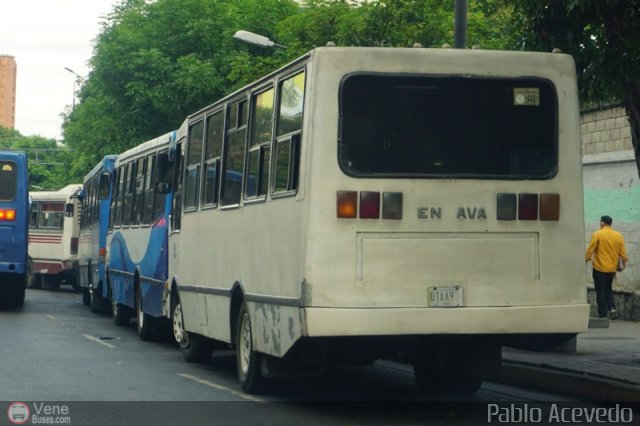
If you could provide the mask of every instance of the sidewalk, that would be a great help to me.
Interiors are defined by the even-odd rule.
[[[609,321],[609,328],[589,328],[587,332],[578,335],[575,352],[548,352],[540,353],[504,348],[502,373],[491,380],[516,385],[520,384],[548,391],[556,391],[561,394],[572,395],[586,400],[615,402],[628,401],[640,402],[640,322],[620,321]]]

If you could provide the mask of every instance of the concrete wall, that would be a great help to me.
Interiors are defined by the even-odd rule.
[[[592,233],[599,228],[599,217],[606,214],[613,218],[613,227],[624,235],[629,261],[625,270],[617,275],[614,285],[616,292],[617,308],[626,310],[625,319],[640,319],[640,306],[636,307],[637,314],[627,300],[638,300],[640,294],[640,181],[632,147],[629,123],[623,108],[619,107],[584,112],[581,116],[585,213],[585,248],[589,241]],[[588,286],[592,288],[591,268],[590,263],[585,271]]]

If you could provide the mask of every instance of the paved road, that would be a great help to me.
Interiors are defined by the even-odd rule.
[[[168,424],[178,415],[187,416],[192,424],[203,424],[214,418],[222,420],[219,424],[287,424],[302,422],[309,424],[396,424],[401,417],[403,424],[423,424],[427,420],[456,424],[453,419],[468,421],[470,417],[486,423],[488,404],[499,403],[501,407],[537,401],[554,401],[572,404],[571,400],[557,395],[486,383],[476,395],[462,398],[450,395],[427,396],[419,393],[410,367],[390,362],[380,362],[372,367],[339,367],[323,379],[279,381],[269,396],[253,396],[242,393],[236,381],[235,358],[233,352],[218,352],[208,364],[187,364],[176,347],[169,342],[142,342],[136,335],[134,322],[128,327],[116,327],[110,317],[92,314],[81,302],[80,295],[64,289],[59,291],[29,290],[24,309],[17,312],[0,311],[0,401],[56,401],[71,405],[74,424],[84,424],[77,419],[91,419],[91,423],[104,424],[146,424],[149,415],[155,415],[153,424]],[[0,426],[5,419],[6,404],[0,406]],[[134,401],[138,404],[114,404],[113,401]]]

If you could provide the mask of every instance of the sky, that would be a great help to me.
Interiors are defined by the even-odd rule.
[[[118,0],[3,0],[0,4],[0,55],[9,55],[15,58],[17,65],[16,114],[16,129],[24,136],[38,135],[48,138],[61,140],[62,113],[71,107],[74,100],[74,84],[76,77],[64,68],[68,68],[84,78],[89,74],[88,62],[92,54],[93,42],[101,30],[101,20],[111,11]]]

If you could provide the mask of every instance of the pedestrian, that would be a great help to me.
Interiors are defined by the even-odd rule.
[[[612,284],[616,271],[624,269],[628,259],[623,237],[620,233],[611,228],[612,218],[606,215],[601,217],[600,224],[600,229],[594,232],[586,252],[585,257],[587,263],[593,259],[593,278],[596,295],[598,314],[599,318],[606,318],[608,313],[610,318],[614,320],[618,318],[613,298]],[[617,266],[622,262],[621,269]]]

